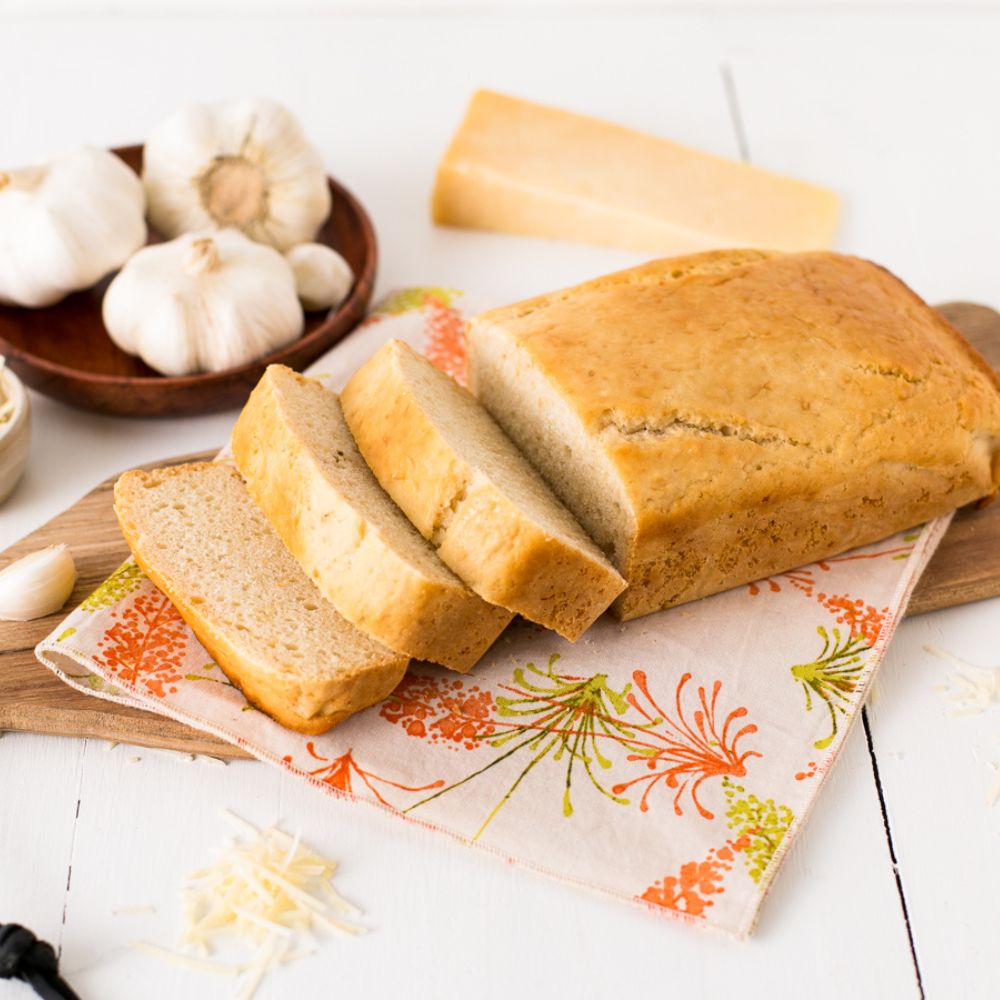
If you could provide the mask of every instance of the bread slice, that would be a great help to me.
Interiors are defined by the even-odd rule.
[[[494,421],[466,390],[403,342],[388,341],[350,380],[341,397],[345,416],[361,452],[381,484],[447,564],[481,597],[575,640],[624,588],[624,581]]]
[[[250,701],[281,724],[302,733],[317,734],[387,696],[403,677],[408,660],[357,630],[334,610],[298,566],[252,501],[237,471],[229,463],[191,463],[151,472],[127,471],[116,483],[114,506],[124,535],[139,566],[169,598],[228,677]]]
[[[362,457],[345,423],[338,398],[319,383],[278,364],[267,369],[242,412],[232,436],[233,455],[251,494],[272,526],[326,598],[348,621],[396,651],[463,671],[470,669],[510,621],[511,613],[490,604],[467,588],[444,564],[378,484]]]
[[[627,619],[781,572],[887,536],[995,491],[1000,483],[1000,384],[995,373],[947,322],[890,273],[867,261],[831,253],[784,254],[741,249],[658,261],[477,316],[469,328],[469,382],[480,400],[540,470],[629,581],[614,610]]]

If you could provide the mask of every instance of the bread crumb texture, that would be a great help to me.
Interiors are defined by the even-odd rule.
[[[396,651],[464,671],[470,669],[509,622],[511,614],[491,605],[472,592],[444,564],[381,487],[362,458],[344,420],[338,397],[318,383],[281,366],[270,365],[240,415],[232,437],[233,455],[253,497],[276,532],[324,596],[350,622]]]
[[[115,487],[115,509],[124,535],[139,565],[172,602],[225,673],[252,702],[286,726],[307,733],[322,732],[354,712],[380,701],[402,679],[408,660],[360,632],[335,611],[300,568],[251,499],[237,470],[221,462],[187,464],[149,472],[131,471],[121,477]]]
[[[344,414],[361,451],[380,483],[453,571],[486,600],[576,640],[624,587],[623,579],[498,425],[466,390],[401,341],[389,341],[351,378],[342,395]]]

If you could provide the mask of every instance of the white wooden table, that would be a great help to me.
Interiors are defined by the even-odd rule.
[[[756,938],[740,946],[512,869],[371,810],[329,800],[263,764],[196,762],[99,742],[9,734],[0,743],[0,921],[21,921],[61,947],[63,969],[85,1000],[229,996],[225,982],[157,964],[125,947],[135,937],[171,943],[177,926],[175,889],[223,837],[222,805],[262,823],[280,818],[343,863],[342,889],[365,905],[375,932],[360,940],[334,941],[318,955],[271,977],[260,996],[456,997],[637,996],[985,997],[998,995],[997,950],[1000,810],[983,804],[1000,751],[998,710],[974,718],[948,719],[933,689],[948,669],[921,648],[930,641],[982,666],[1000,662],[1000,599],[907,622],[898,633],[870,705],[770,895]],[[394,14],[354,2],[235,15],[222,0],[200,15],[159,14],[153,1],[128,14],[89,12],[86,4],[48,3],[58,14],[15,0],[0,17],[3,163],[82,141],[114,145],[140,139],[152,123],[184,101],[256,93],[283,99],[302,117],[335,172],[370,208],[381,240],[380,288],[442,280],[505,300],[545,290],[635,261],[631,254],[436,229],[428,222],[427,199],[435,163],[473,87],[483,84],[610,118],[828,185],[842,192],[847,209],[839,247],[885,262],[931,301],[964,298],[1000,305],[1000,129],[998,123],[1000,17],[988,10],[933,8],[916,14],[895,3],[869,14],[804,3],[801,9],[659,8],[656,3],[573,5],[397,4]],[[159,422],[104,419],[34,397],[35,433],[29,475],[0,514],[0,549],[66,506],[99,480],[127,466],[223,443],[233,415]],[[155,914],[114,916],[114,906],[155,903]],[[23,986],[0,983],[0,998],[28,996]]]

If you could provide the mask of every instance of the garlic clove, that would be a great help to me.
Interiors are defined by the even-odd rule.
[[[66,545],[54,545],[29,554],[12,563],[0,572],[0,620],[27,621],[51,614],[59,610],[66,602],[73,590],[77,577],[74,559]]]
[[[289,250],[285,256],[291,266],[299,299],[306,310],[313,311],[328,309],[338,306],[346,299],[354,282],[354,275],[350,266],[342,256],[330,247],[320,243],[302,243]]]

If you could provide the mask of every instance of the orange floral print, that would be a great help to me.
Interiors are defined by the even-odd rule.
[[[763,592],[765,586],[770,593],[781,592],[783,583],[803,592],[807,596],[812,597],[816,583],[813,566],[806,566],[747,584],[750,596],[757,596]],[[873,553],[857,553],[829,558],[815,563],[815,568],[823,572],[829,572],[832,565],[860,560],[867,560],[888,557],[895,559],[906,559],[913,550],[913,541],[917,535],[908,535],[903,537],[909,544]]]
[[[109,613],[117,621],[108,628],[97,644],[99,651],[94,657],[95,661],[109,670],[121,684],[133,689],[142,686],[148,694],[162,698],[177,691],[176,683],[182,679],[180,670],[189,634],[185,623],[170,600],[157,589],[141,593],[123,610]]]
[[[598,769],[610,768],[613,763],[601,750],[599,743],[606,738],[619,744],[636,736],[641,727],[626,723],[621,718],[630,707],[625,698],[631,684],[619,691],[610,686],[606,674],[597,673],[587,677],[559,673],[555,667],[561,655],[552,653],[545,669],[530,662],[513,670],[513,685],[498,685],[506,694],[496,696],[497,717],[490,721],[501,729],[487,740],[489,746],[503,750],[488,763],[407,809],[411,811],[490,772],[512,758],[526,762],[513,782],[496,803],[472,838],[476,841],[509,801],[530,773],[545,762],[564,768],[563,795],[563,815],[568,818],[575,814],[572,799],[574,767],[582,768],[592,788],[619,805],[628,806],[628,801],[607,791]]]
[[[830,565],[863,560],[877,559],[889,557],[895,560],[908,558],[913,549],[915,541],[920,533],[903,536],[907,544],[893,548],[871,553],[854,553],[817,561],[816,565],[822,570],[829,571]]]
[[[814,581],[811,567],[803,567],[780,575],[749,583],[748,588],[750,596],[758,596],[765,585],[770,592],[775,593],[780,592],[782,588],[781,580],[811,597]]]
[[[829,596],[824,593],[819,593],[816,598],[825,608],[835,614],[837,623],[847,625],[852,639],[862,637],[871,648],[875,645],[889,609],[885,607],[879,610],[860,599],[852,599],[847,595],[833,595]]]
[[[455,750],[462,748],[473,749],[482,745],[484,737],[494,734],[497,726],[490,720],[495,708],[492,693],[475,685],[467,686],[463,680],[425,675],[407,674],[401,683],[380,707],[380,715],[388,721],[401,726],[409,736],[423,739],[431,743],[441,743]]]
[[[732,869],[736,853],[743,851],[750,839],[744,835],[736,840],[726,842],[723,847],[711,849],[704,860],[688,862],[682,865],[677,875],[670,875],[656,881],[637,898],[657,906],[695,917],[703,917],[707,909],[715,904],[710,897],[723,893],[725,876]]]
[[[445,783],[441,780],[422,786],[408,786],[377,775],[360,767],[353,757],[352,747],[340,756],[331,760],[320,755],[316,751],[314,742],[310,741],[306,744],[306,750],[313,759],[322,762],[322,766],[307,772],[311,776],[317,778],[325,784],[342,793],[352,796],[356,794],[353,785],[353,779],[358,777],[381,804],[394,808],[383,796],[376,785],[388,786],[406,792],[422,792],[440,787]],[[293,761],[292,755],[286,755],[282,760],[290,765]]]
[[[456,379],[461,384],[465,386],[467,371],[466,322],[460,312],[441,299],[429,294],[425,299],[426,317],[426,332],[427,340],[424,352],[427,358],[438,367]]]
[[[378,305],[373,313],[361,324],[361,329],[392,317],[414,312],[422,312],[426,339],[424,354],[434,364],[464,385],[466,381],[466,321],[455,303],[462,293],[455,289],[438,286],[424,286],[405,289],[390,296]]]
[[[628,703],[648,721],[639,737],[626,741],[631,751],[626,760],[644,762],[649,773],[612,786],[612,792],[618,795],[638,784],[646,784],[640,802],[640,811],[648,811],[650,791],[662,781],[668,789],[676,790],[673,800],[675,815],[682,816],[681,797],[689,789],[692,802],[703,819],[711,820],[715,816],[698,799],[698,789],[707,779],[746,776],[746,759],[763,756],[753,749],[739,754],[738,744],[745,737],[757,732],[757,726],[751,723],[736,729],[737,723],[747,715],[747,709],[741,706],[728,713],[720,731],[717,724],[717,704],[722,685],[720,681],[714,682],[710,702],[703,686],[698,687],[698,707],[693,714],[693,724],[687,720],[681,696],[692,675],[688,672],[681,677],[675,692],[676,721],[656,703],[649,691],[646,673],[636,670],[632,678],[650,708],[643,707],[633,692],[627,695]]]
[[[627,807],[630,801],[621,794],[636,785],[643,786],[639,810],[648,812],[650,792],[660,783],[673,791],[674,813],[683,816],[682,798],[687,792],[698,814],[709,821],[715,816],[699,799],[699,787],[710,778],[745,777],[747,759],[762,756],[756,750],[739,750],[740,741],[758,731],[756,724],[739,725],[748,713],[744,706],[731,710],[720,725],[718,701],[722,685],[716,680],[709,697],[704,686],[697,689],[698,700],[689,721],[682,697],[692,674],[684,673],[675,691],[676,720],[663,711],[650,694],[645,672],[634,671],[633,680],[649,707],[640,704],[629,683],[620,692],[609,686],[606,674],[583,677],[555,672],[556,653],[544,670],[531,663],[514,671],[514,685],[500,684],[496,698],[461,681],[422,676],[409,676],[383,704],[379,714],[412,735],[434,742],[451,741],[470,749],[486,744],[504,751],[486,765],[408,808],[407,813],[475,779],[518,753],[534,755],[475,835],[477,839],[527,775],[546,758],[566,762],[563,804],[564,816],[573,816],[571,795],[574,764],[580,764],[593,786],[610,800]],[[616,763],[602,751],[602,744],[609,749],[616,745],[623,749],[625,762],[642,762],[648,772],[605,788],[595,767],[612,768]],[[633,722],[626,714],[631,711],[641,717]]]

